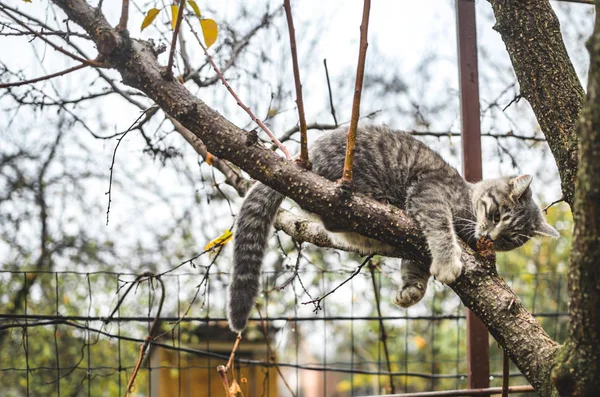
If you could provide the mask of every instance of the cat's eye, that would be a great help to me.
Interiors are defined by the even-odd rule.
[[[500,213],[497,211],[496,211],[493,216],[493,222],[495,223],[499,223],[500,219]]]

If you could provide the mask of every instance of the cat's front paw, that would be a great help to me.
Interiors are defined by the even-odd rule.
[[[430,273],[439,281],[447,285],[455,282],[457,278],[461,275],[462,271],[462,266],[460,250],[458,254],[452,255],[442,259],[438,258],[434,258],[430,269]]]
[[[393,300],[394,304],[404,308],[410,307],[420,301],[423,297],[425,293],[426,289],[426,285],[421,282],[418,282],[405,285],[399,288]]]

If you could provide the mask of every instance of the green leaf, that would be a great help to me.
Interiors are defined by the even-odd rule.
[[[142,23],[141,28],[142,31],[152,23],[160,12],[160,10],[155,8],[151,8],[153,9],[148,10],[146,15]],[[27,0],[22,0],[25,1]]]
[[[194,0],[188,0],[188,2],[187,2],[192,8],[195,14],[200,18],[201,16],[200,10],[198,6]]]
[[[210,19],[204,19],[200,21],[206,46],[209,47],[215,42],[218,36],[218,28],[217,24],[214,20]]]

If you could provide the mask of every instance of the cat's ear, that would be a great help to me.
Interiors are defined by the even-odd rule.
[[[535,234],[542,237],[548,237],[556,239],[560,237],[560,235],[558,231],[554,228],[542,220],[541,222],[534,231]]]
[[[530,175],[524,174],[526,175],[521,175],[513,178],[509,180],[509,184],[512,190],[510,195],[515,199],[520,198],[530,185],[532,181],[533,177]]]

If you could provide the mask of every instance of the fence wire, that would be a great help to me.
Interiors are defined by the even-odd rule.
[[[228,274],[206,265],[191,271],[172,272],[159,276],[165,291],[153,277],[128,273],[104,272],[0,271],[0,370],[4,396],[125,396],[128,382],[140,355],[140,346],[152,337],[130,394],[144,396],[224,396],[223,386],[215,367],[226,364],[236,335],[227,328],[225,309]],[[392,306],[395,265],[377,261],[319,303],[312,302],[332,290],[355,271],[350,266],[337,269],[300,269],[290,266],[264,273],[262,295],[236,355],[234,376],[246,396],[343,396],[467,388],[465,328],[465,308],[449,289],[432,280],[423,302],[407,310]],[[564,273],[549,272],[530,275],[505,276],[522,301],[534,314],[552,337],[560,342],[565,338],[567,315]],[[502,353],[491,337],[491,386],[501,386]],[[511,367],[511,385],[528,384],[516,368]],[[164,291],[164,305],[158,314],[159,302]],[[157,327],[150,333],[156,319]]]

